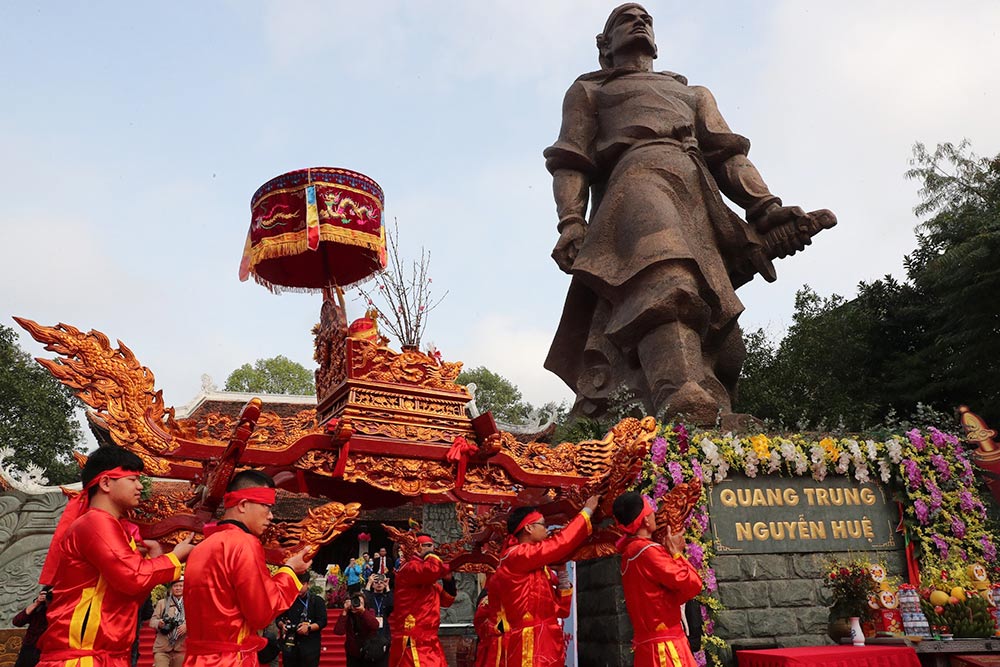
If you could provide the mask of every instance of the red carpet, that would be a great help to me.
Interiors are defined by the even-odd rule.
[[[320,661],[320,667],[346,667],[346,660],[344,650],[344,637],[333,634],[333,629],[339,616],[344,611],[329,609],[328,625],[323,629],[322,636],[323,652]],[[152,656],[152,647],[156,632],[146,624],[140,632],[140,650],[138,667],[152,667],[153,663]]]

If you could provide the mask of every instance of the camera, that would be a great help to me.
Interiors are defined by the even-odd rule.
[[[356,595],[351,596],[351,606],[356,609],[361,608],[363,603],[363,599],[361,595]]]
[[[53,594],[51,589],[47,589],[49,590],[45,590],[45,598],[47,603],[51,603],[51,602],[53,598]]]
[[[160,625],[158,628],[158,632],[165,635],[170,635],[182,623],[178,617],[165,617],[161,619]]]
[[[282,650],[287,651],[294,649],[296,642],[296,625],[286,625],[281,642]]]

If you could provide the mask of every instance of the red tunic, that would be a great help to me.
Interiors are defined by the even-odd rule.
[[[474,625],[478,639],[475,667],[499,667],[502,663],[502,633],[499,626],[503,621],[498,602],[491,604],[491,597],[487,594],[479,602],[474,617]]]
[[[47,611],[48,627],[37,643],[42,655],[39,664],[44,667],[125,667],[129,664],[131,648],[136,636],[138,609],[155,585],[172,581],[180,576],[180,562],[173,553],[148,560],[137,551],[135,543],[121,521],[101,509],[92,508],[74,521],[66,531],[61,547],[64,555],[53,578],[53,597]]]
[[[446,659],[438,637],[440,622],[440,608],[450,606],[454,600],[453,596],[445,593],[438,580],[449,573],[449,567],[435,554],[431,553],[422,559],[416,556],[405,562],[396,573],[396,587],[394,595],[394,608],[389,618],[391,639],[389,662],[390,667],[446,667]]]
[[[256,634],[293,603],[301,586],[293,570],[282,566],[273,576],[268,570],[263,549],[258,538],[235,524],[223,523],[191,552],[185,572],[185,610],[188,633],[185,667],[258,667],[256,652],[267,642]]]
[[[503,653],[503,664],[511,667],[561,665],[565,662],[565,647],[562,628],[558,618],[568,615],[570,591],[560,591],[555,587],[551,573],[545,566],[567,560],[591,533],[590,518],[582,512],[556,534],[537,544],[522,543],[511,547],[501,556],[499,567],[491,579],[491,589],[498,598],[503,615],[509,627],[502,637]]]
[[[696,569],[682,556],[672,557],[661,544],[642,537],[634,537],[626,540],[620,549],[622,578],[626,604],[633,627],[634,666],[639,667],[696,667],[695,662],[681,624],[682,605],[702,591],[702,582]]]

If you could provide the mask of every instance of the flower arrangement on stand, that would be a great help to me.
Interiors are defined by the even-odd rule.
[[[833,608],[838,613],[849,618],[854,616],[865,620],[870,614],[869,597],[879,594],[879,585],[872,576],[872,565],[866,558],[857,558],[849,560],[831,559],[827,561],[824,577],[824,583],[831,592],[834,602]]]

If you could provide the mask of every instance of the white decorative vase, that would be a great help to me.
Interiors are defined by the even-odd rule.
[[[849,617],[850,629],[850,634],[854,646],[865,646],[865,638],[861,626],[859,617]]]

